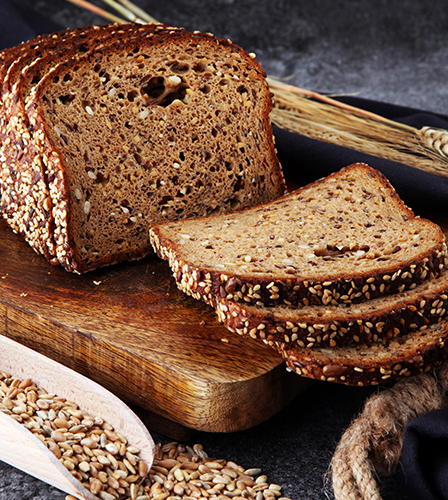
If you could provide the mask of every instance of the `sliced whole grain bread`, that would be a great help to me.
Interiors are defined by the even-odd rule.
[[[179,288],[189,295],[215,306],[218,297],[263,307],[352,304],[395,293],[400,293],[440,274],[447,264],[445,235],[436,224],[416,216],[402,201],[382,174],[364,164],[354,164],[281,198],[265,204],[231,214],[157,224],[151,226],[150,237],[157,254],[168,261]]]
[[[374,385],[389,382],[426,372],[438,366],[448,358],[448,351],[446,343],[448,335],[448,319],[419,329],[406,335],[389,339],[385,344],[379,343],[367,345],[363,344],[358,344],[354,346],[304,348],[292,347],[288,344],[273,342],[269,344],[279,351],[284,358],[289,369],[304,377],[325,381],[357,386]]]
[[[3,180],[6,176],[8,158],[4,153],[5,149],[10,146],[10,140],[6,134],[6,128],[9,123],[9,118],[5,110],[6,87],[5,85],[9,70],[17,61],[42,45],[45,45],[48,41],[63,38],[65,33],[68,33],[72,30],[65,30],[55,34],[47,35],[40,35],[31,40],[23,42],[16,46],[8,48],[0,52],[0,162],[1,166],[0,177],[0,194],[8,190],[8,186],[4,185]],[[18,199],[18,193],[11,193],[12,199]],[[13,170],[13,176],[18,177],[18,170]],[[23,143],[18,145],[21,151],[25,146]],[[1,200],[0,195],[0,211],[3,215]],[[14,209],[9,211],[10,215],[15,213]],[[16,156],[21,153],[15,153]],[[13,226],[14,230],[18,229]]]
[[[297,348],[330,347],[362,344],[386,343],[389,339],[403,335],[428,325],[441,321],[448,315],[448,271],[444,270],[440,276],[424,282],[412,289],[399,293],[373,299],[357,304],[347,305],[309,306],[293,307],[289,306],[261,307],[248,304],[243,301],[235,301],[217,297],[216,311],[219,319],[230,331],[256,339],[283,343]]]
[[[2,81],[1,90],[4,124],[0,129],[0,154],[2,161],[2,173],[0,177],[0,192],[4,193],[0,200],[0,210],[4,217],[15,232],[21,233],[34,249],[43,254],[49,261],[55,258],[55,247],[53,235],[54,227],[45,164],[35,160],[37,154],[31,140],[34,131],[30,127],[25,107],[25,101],[31,90],[47,72],[60,62],[80,54],[94,50],[100,45],[109,43],[116,40],[117,33],[123,36],[130,32],[134,37],[140,30],[134,24],[123,27],[116,25],[104,25],[102,26],[90,26],[73,30],[66,30],[43,37],[39,37],[27,43],[27,50],[21,50],[19,57],[11,56],[5,61],[6,73]],[[20,183],[15,180],[20,176]]]
[[[15,61],[41,45],[45,45],[51,39],[56,39],[62,40],[66,34],[70,33],[74,30],[66,29],[55,33],[39,35],[32,39],[24,41],[18,45],[4,49],[0,53],[0,82],[3,82],[10,67]]]
[[[269,114],[272,105],[264,72],[256,61],[236,45],[209,35],[158,25],[139,27],[139,36],[118,36],[108,44],[60,62],[43,77],[26,98],[26,110],[31,127],[19,131],[24,134],[30,131],[34,150],[21,160],[25,173],[32,165],[39,172],[44,171],[49,196],[43,200],[54,218],[53,234],[57,261],[70,271],[83,272],[102,266],[142,257],[152,250],[147,236],[150,224],[156,221],[231,211],[276,198],[284,193],[285,185],[274,147]],[[38,239],[39,226],[31,215],[28,227],[22,225],[19,232],[31,234],[29,240]],[[25,201],[32,214],[43,201],[31,198]]]

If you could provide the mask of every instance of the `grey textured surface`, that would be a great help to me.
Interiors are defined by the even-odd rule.
[[[269,75],[290,79],[290,83],[309,89],[338,94],[357,94],[366,98],[448,114],[448,67],[446,63],[448,56],[448,5],[445,0],[375,0],[273,0],[201,0],[153,2],[146,0],[135,0],[138,4],[164,23],[211,32],[218,36],[229,38],[249,51],[254,51]],[[247,431],[229,434],[199,434],[194,441],[202,443],[206,451],[217,458],[226,458],[248,467],[261,467],[271,481],[282,485],[284,495],[296,500],[333,498],[330,490],[325,491],[325,475],[335,447],[343,432],[372,390],[320,384],[315,388],[300,396],[283,411],[269,421]],[[64,494],[0,462],[0,500],[64,500]],[[27,0],[26,2],[61,25],[74,27],[101,22],[99,18],[63,0]],[[396,478],[381,478],[383,500],[406,500]],[[165,437],[154,434],[155,439],[166,441]]]

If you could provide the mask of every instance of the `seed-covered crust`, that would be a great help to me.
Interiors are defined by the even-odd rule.
[[[20,161],[25,171],[44,172],[49,197],[45,198],[54,219],[55,258],[68,270],[82,272],[119,261],[142,257],[153,250],[147,238],[151,222],[234,210],[276,198],[284,194],[285,184],[275,152],[269,114],[272,105],[264,72],[253,58],[230,42],[207,35],[159,25],[138,27],[138,34],[115,37],[111,44],[102,44],[89,52],[61,61],[42,78],[25,99],[33,151]]]
[[[363,345],[329,348],[302,349],[282,343],[273,342],[269,344],[280,352],[285,359],[288,367],[295,372],[304,377],[325,381],[359,386],[380,384],[419,374],[430,370],[444,362],[448,357],[448,350],[445,344],[448,336],[448,329],[447,320],[425,327],[401,337],[391,339],[384,344]]]
[[[0,190],[3,194],[0,205],[0,211],[14,231],[21,234],[35,250],[45,255],[48,260],[54,260],[55,255],[54,232],[51,197],[49,193],[46,167],[32,141],[33,130],[30,126],[25,107],[25,101],[36,84],[56,65],[72,57],[94,50],[99,46],[114,42],[117,36],[136,35],[140,29],[134,25],[127,25],[123,27],[116,25],[104,25],[64,30],[53,34],[36,38],[26,44],[26,49],[13,51],[20,54],[15,60],[11,53],[5,63],[5,74],[1,86],[4,121],[0,131],[2,166],[0,181]]]
[[[37,47],[44,45],[51,39],[57,38],[61,39],[65,34],[70,32],[73,30],[67,29],[66,30],[62,30],[56,33],[39,35],[32,39],[23,42],[18,45],[5,49],[0,52],[0,81],[2,86],[10,66],[23,56],[25,56]]]
[[[32,135],[26,114],[24,100],[30,90],[50,68],[56,64],[56,60],[69,51],[73,54],[79,50],[88,36],[88,29],[65,30],[49,35],[41,36],[10,50],[0,71],[1,77],[1,107],[2,121],[0,129],[0,156],[1,160],[0,191],[2,195],[0,202],[0,211],[14,231],[24,236],[31,246],[50,260],[54,257],[54,249],[51,205],[45,175],[45,170],[40,163],[23,161],[24,157],[29,157],[35,152],[31,140]],[[90,30],[96,32],[101,29],[91,27]]]
[[[292,347],[304,348],[353,345],[361,343],[370,344],[379,342],[386,343],[389,339],[403,335],[427,325],[439,322],[448,315],[448,271],[444,270],[440,277],[428,280],[412,289],[404,292],[370,300],[355,305],[315,306],[292,307],[288,306],[266,307],[253,306],[241,301],[236,302],[225,298],[217,298],[216,309],[219,319],[230,331],[256,339],[283,343]]]
[[[158,255],[168,261],[180,289],[192,296],[214,306],[218,297],[264,307],[280,305],[294,306],[352,304],[394,293],[398,293],[438,276],[448,263],[445,238],[440,228],[430,221],[416,217],[403,203],[383,175],[364,164],[354,164],[277,200],[226,216],[215,216],[153,225],[150,232],[151,241]]]
[[[23,196],[23,193],[29,191],[25,188],[17,189],[16,178],[20,181],[21,175],[18,169],[11,169],[8,163],[10,156],[7,151],[11,146],[11,138],[9,137],[6,129],[10,126],[8,113],[6,111],[6,106],[8,98],[7,91],[8,85],[6,82],[12,66],[20,66],[17,61],[26,56],[37,47],[47,42],[53,35],[41,35],[30,41],[23,42],[17,46],[6,49],[0,53],[0,162],[1,166],[0,175],[0,211],[5,219],[7,219],[14,231],[20,232],[20,221],[23,217],[25,221],[29,215],[20,210],[20,200]],[[36,250],[44,252],[47,245],[37,245]],[[27,146],[22,140],[19,144],[20,150]],[[14,158],[15,158],[21,153],[16,152]],[[55,37],[58,37],[64,32],[62,32]]]

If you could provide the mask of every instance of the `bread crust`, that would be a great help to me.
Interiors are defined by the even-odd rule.
[[[16,159],[19,155],[14,141],[12,143],[8,128],[11,126],[9,114],[7,110],[11,99],[7,82],[8,76],[12,66],[19,66],[18,61],[26,57],[38,47],[45,44],[51,39],[57,38],[70,30],[65,30],[52,37],[52,35],[41,35],[30,41],[23,42],[17,46],[9,48],[0,53],[0,161],[1,165],[0,186],[0,211],[15,232],[20,232],[20,220],[27,220],[29,214],[23,212],[20,207],[23,194],[27,189],[18,190],[15,180],[20,170],[15,163],[13,168],[10,164],[11,159]],[[48,256],[47,245],[40,242],[34,246],[36,250]],[[26,139],[18,142],[18,146],[21,150],[26,147]],[[38,184],[40,181],[33,176],[33,181]],[[40,182],[41,188],[45,189],[45,185]]]
[[[448,313],[448,272],[444,271],[440,277],[430,280],[411,290],[385,298],[373,299],[353,306],[341,306],[275,307],[265,307],[251,306],[244,302],[237,302],[223,298],[218,298],[215,306],[219,319],[230,331],[256,339],[283,343],[302,348],[348,346],[363,343],[368,345],[379,342],[386,343],[389,339],[404,335],[421,327],[442,321]]]
[[[385,344],[380,343],[367,346],[303,349],[275,342],[268,344],[280,352],[284,358],[289,369],[304,377],[324,381],[350,385],[362,386],[382,384],[417,375],[432,370],[448,359],[448,350],[446,344],[448,333],[448,324],[445,320],[396,339],[391,339]]]

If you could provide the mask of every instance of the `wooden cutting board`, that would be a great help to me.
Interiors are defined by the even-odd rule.
[[[219,432],[235,431],[251,427],[267,419],[284,407],[291,399],[311,383],[286,370],[282,358],[271,349],[250,339],[232,334],[218,323],[213,309],[185,295],[177,289],[167,263],[151,256],[140,261],[111,267],[80,276],[51,265],[35,252],[1,220],[0,225],[0,333],[29,347],[91,378],[124,400],[147,411],[151,429],[170,435],[170,423],[196,430]]]

